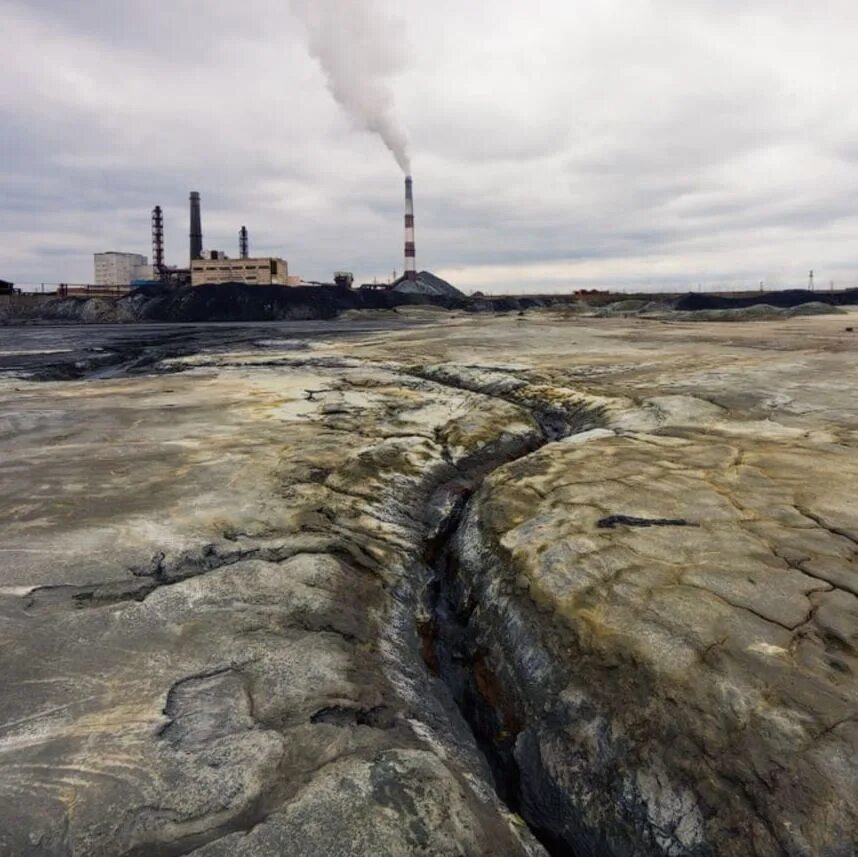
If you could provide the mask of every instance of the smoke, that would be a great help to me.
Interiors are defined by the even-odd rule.
[[[404,67],[406,58],[402,45],[402,27],[381,9],[377,0],[291,0],[291,7],[306,28],[309,51],[319,62],[325,74],[330,92],[360,126],[379,135],[405,174],[410,173],[407,137],[396,114],[395,100],[388,82],[389,77]]]

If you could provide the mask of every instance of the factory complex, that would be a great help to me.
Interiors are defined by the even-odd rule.
[[[0,295],[13,299],[17,296],[39,294],[42,298],[61,297],[117,299],[144,288],[149,296],[174,290],[222,285],[278,287],[329,287],[348,290],[393,292],[436,299],[461,300],[466,296],[449,283],[428,271],[418,271],[416,265],[413,181],[410,175],[405,178],[404,251],[403,274],[397,277],[396,270],[388,281],[356,283],[352,271],[337,270],[329,282],[309,281],[290,272],[287,260],[281,256],[251,256],[248,229],[242,225],[238,231],[237,256],[233,258],[221,249],[204,250],[200,192],[192,191],[189,197],[189,226],[186,263],[178,266],[167,264],[165,255],[164,216],[160,204],[151,211],[151,258],[136,252],[109,250],[93,254],[93,277],[89,283],[58,283],[47,289],[42,282],[40,291],[30,283],[16,288],[15,283],[0,280]]]
[[[197,287],[227,283],[249,285],[281,286],[324,285],[316,282],[305,282],[300,276],[290,275],[286,259],[272,256],[252,257],[249,252],[249,237],[247,228],[243,225],[238,232],[238,258],[231,258],[222,250],[204,250],[200,193],[194,190],[190,194],[188,262],[186,267],[168,266],[165,261],[163,210],[158,205],[151,211],[152,263],[144,256],[137,253],[111,251],[94,254],[94,287],[62,287],[63,293],[112,294],[146,286]],[[366,284],[360,288],[397,291],[438,296],[461,297],[461,293],[445,281],[426,272],[417,273],[415,259],[413,184],[411,176],[405,178],[405,213],[404,274],[391,282]],[[347,288],[353,288],[353,275],[347,271],[337,271],[334,276],[334,285]]]
[[[302,284],[301,277],[289,276],[287,260],[277,257],[250,257],[249,252],[249,235],[245,225],[239,231],[239,258],[231,258],[222,250],[204,251],[200,196],[199,192],[190,192],[189,262],[187,267],[172,267],[165,263],[163,214],[160,205],[154,208],[152,214],[152,265],[143,254],[111,251],[94,254],[94,282],[96,290],[106,290],[124,287],[131,288],[157,284],[178,286],[200,286],[224,283],[238,283],[250,285],[272,285],[293,286]]]

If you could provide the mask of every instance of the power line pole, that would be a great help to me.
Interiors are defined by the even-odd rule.
[[[809,273],[809,283],[808,287],[811,292],[814,291],[814,273],[812,269],[811,269]]]

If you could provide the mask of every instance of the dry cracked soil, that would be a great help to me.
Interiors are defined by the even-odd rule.
[[[574,855],[578,857],[852,857],[858,846],[858,506],[858,344],[850,316],[824,316],[742,324],[570,318],[551,312],[478,317],[418,311],[395,323],[194,327],[168,332],[138,326],[113,338],[92,328],[5,329],[0,355],[0,795],[0,855],[59,857],[273,857],[277,855]]]

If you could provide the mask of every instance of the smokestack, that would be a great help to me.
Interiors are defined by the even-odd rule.
[[[242,226],[239,232],[239,254],[241,259],[247,259],[249,255],[249,249],[248,232],[246,227]]]
[[[155,276],[159,281],[163,281],[165,272],[164,267],[164,231],[162,210],[160,206],[156,206],[153,210],[152,215],[152,242],[153,272]]]
[[[416,281],[417,277],[416,271],[415,252],[414,221],[412,178],[409,174],[405,179],[405,278],[411,281]]]
[[[200,196],[198,192],[190,192],[190,259],[193,260],[202,258],[202,233],[200,203]]]

